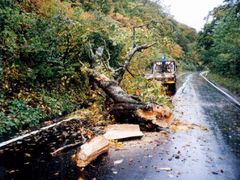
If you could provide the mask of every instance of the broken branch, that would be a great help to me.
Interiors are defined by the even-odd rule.
[[[53,156],[55,156],[59,154],[63,151],[68,150],[77,146],[83,143],[84,142],[78,142],[76,143],[67,145],[59,148],[50,154]]]
[[[108,51],[106,42],[102,37],[102,40],[104,44],[104,48],[107,54],[107,58],[105,61],[103,58],[101,59],[104,66],[106,70],[110,71],[111,72],[115,72],[115,70],[110,66],[110,62],[109,62],[111,58],[110,52]]]
[[[136,53],[137,52],[141,51],[145,49],[147,49],[153,46],[156,43],[153,43],[149,45],[147,44],[142,45],[134,47],[135,48],[132,48],[127,57],[122,68],[116,73],[115,77],[118,84],[120,84],[123,78],[123,76],[129,65],[131,60]]]
[[[128,69],[126,69],[129,74],[133,77],[135,77],[131,71],[127,68]]]

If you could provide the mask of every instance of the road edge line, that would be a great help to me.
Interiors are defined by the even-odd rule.
[[[200,76],[210,84],[224,95],[230,99],[239,109],[240,107],[240,102],[239,102],[233,97],[229,94],[220,88],[218,87],[204,76],[204,74],[208,73],[208,71],[204,71],[200,73]]]
[[[38,130],[32,131],[26,134],[21,135],[17,137],[10,139],[6,141],[4,141],[0,143],[0,148],[4,147],[5,146],[15,142],[19,140],[21,140],[25,138],[36,134],[43,131],[53,127],[59,125],[64,122],[67,122],[73,120],[73,118],[70,118],[66,119],[56,123],[43,127]]]

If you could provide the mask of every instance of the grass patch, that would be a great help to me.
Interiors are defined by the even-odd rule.
[[[232,92],[238,96],[240,96],[240,79],[237,77],[226,77],[225,75],[221,75],[214,73],[210,72],[212,73],[208,73],[207,78],[208,78],[212,81],[224,87]]]

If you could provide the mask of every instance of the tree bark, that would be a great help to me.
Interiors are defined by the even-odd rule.
[[[123,122],[125,118],[131,121],[139,123],[155,125],[161,127],[168,127],[172,123],[173,119],[173,115],[170,109],[165,106],[152,103],[147,103],[143,102],[136,96],[131,95],[126,93],[119,85],[117,81],[111,80],[104,75],[90,69],[88,72],[89,75],[104,92],[113,100],[113,104],[110,107],[110,114],[114,115],[117,119]]]

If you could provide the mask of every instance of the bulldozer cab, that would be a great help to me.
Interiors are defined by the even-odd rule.
[[[152,73],[170,73],[175,74],[176,70],[176,65],[175,61],[167,61],[165,62],[158,62],[153,65]]]
[[[167,86],[167,94],[172,95],[176,92],[176,62],[173,60],[169,61],[164,61],[156,62],[152,67],[152,74],[147,75],[146,78],[150,80],[150,79],[154,79],[161,82],[166,88]]]

